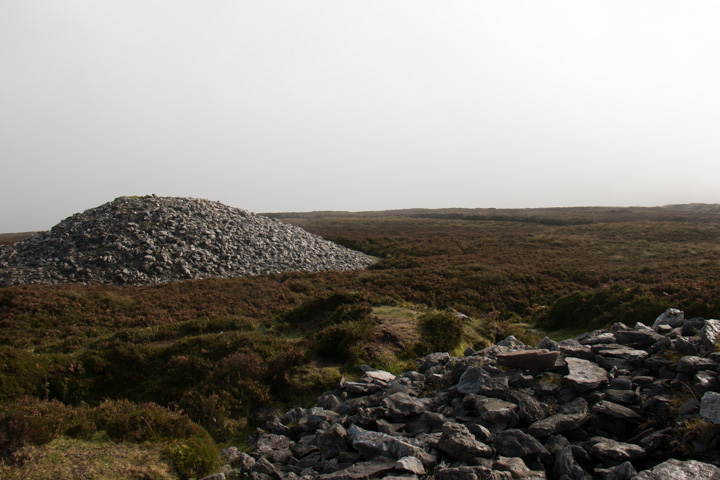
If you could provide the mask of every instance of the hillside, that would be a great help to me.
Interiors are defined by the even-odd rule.
[[[165,283],[142,286],[98,285],[29,285],[0,288],[0,399],[3,403],[0,425],[0,449],[8,456],[19,447],[1,436],[9,421],[42,411],[45,418],[76,418],[77,414],[93,420],[62,446],[66,452],[87,449],[87,440],[99,445],[122,442],[151,442],[160,458],[168,458],[163,442],[186,439],[207,443],[206,431],[220,445],[237,444],[270,413],[308,401],[336,384],[342,374],[353,379],[361,362],[396,374],[416,367],[415,358],[437,349],[460,355],[469,346],[478,350],[512,334],[533,345],[546,333],[556,340],[621,321],[629,326],[654,318],[670,306],[684,310],[686,317],[716,318],[720,312],[720,216],[715,212],[668,208],[651,209],[557,209],[517,211],[422,211],[361,214],[294,214],[280,217],[320,237],[380,259],[368,269],[343,272],[298,272]],[[49,431],[25,437],[26,444],[42,444],[64,430],[59,419]],[[437,328],[457,317],[448,307],[469,317],[458,329]],[[109,426],[107,412],[114,412],[124,425]]]

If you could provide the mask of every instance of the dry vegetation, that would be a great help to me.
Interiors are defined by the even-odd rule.
[[[74,451],[82,441],[110,447],[91,435],[114,435],[123,442],[153,442],[158,446],[189,437],[189,451],[160,448],[157,464],[167,463],[176,476],[188,478],[202,473],[208,464],[200,462],[190,469],[178,455],[207,455],[202,438],[206,430],[218,444],[241,443],[249,429],[277,407],[308,400],[363,362],[395,372],[412,367],[414,358],[436,347],[460,351],[469,345],[478,348],[512,333],[532,342],[538,339],[528,326],[564,335],[618,322],[650,322],[669,305],[683,309],[687,316],[714,317],[720,310],[720,213],[716,207],[703,205],[648,209],[426,210],[350,214],[324,213],[277,215],[321,236],[378,257],[378,263],[363,271],[343,273],[298,273],[137,287],[65,285],[0,288],[0,452],[3,456],[2,479],[27,470],[62,447]],[[148,410],[167,433],[154,438],[134,438],[133,410],[122,401]],[[114,431],[100,413],[89,415],[92,425],[72,428],[76,410],[105,411],[113,406],[121,425]],[[453,316],[443,312],[448,306],[472,318],[437,333],[438,325],[451,325]],[[181,417],[194,426],[181,434],[169,428]],[[42,410],[50,425],[26,421]],[[28,430],[20,441],[9,441],[19,425]],[[21,455],[35,460],[10,466]],[[160,466],[156,478],[165,478]]]

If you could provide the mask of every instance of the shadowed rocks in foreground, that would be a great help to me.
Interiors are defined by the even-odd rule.
[[[621,324],[557,343],[545,338],[539,346],[561,354],[552,366],[543,370],[500,368],[497,360],[515,352],[526,352],[529,359],[538,351],[511,338],[463,358],[437,353],[421,358],[418,370],[397,375],[367,369],[357,382],[341,382],[339,389],[321,396],[318,402],[326,407],[295,408],[284,415],[268,418],[265,429],[257,429],[250,439],[250,455],[228,448],[224,478],[285,479],[425,478],[444,479],[605,479],[609,480],[652,479],[674,480],[694,478],[720,479],[720,429],[718,413],[720,354],[706,347],[715,344],[714,328],[683,330],[684,319],[676,312],[673,325],[657,321],[653,329],[641,324],[631,328]],[[678,361],[673,360],[680,348],[689,352]],[[357,384],[373,385],[372,389],[358,389]],[[701,324],[714,326],[714,320],[701,320]]]

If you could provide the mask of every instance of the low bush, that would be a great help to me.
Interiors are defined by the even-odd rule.
[[[179,411],[174,411],[153,403],[136,404],[127,400],[108,401],[102,403],[93,409],[93,414],[98,430],[104,430],[111,438],[124,441],[129,440],[140,442],[144,441],[183,438],[199,434],[204,431],[200,426],[191,421],[188,416]]]
[[[207,435],[205,430],[180,411],[175,411],[152,403],[138,404],[126,400],[106,401],[96,407],[82,405],[75,407],[65,405],[56,400],[46,401],[24,396],[21,400],[0,406],[0,455],[8,455],[24,445],[43,445],[62,435],[73,438],[89,439],[97,432],[105,432],[109,438],[118,441],[165,441]]]
[[[362,356],[357,347],[361,344],[371,342],[375,335],[374,329],[375,323],[372,319],[367,318],[359,321],[345,322],[328,326],[316,333],[313,339],[312,348],[314,353],[325,359],[342,363],[354,363]]]
[[[423,355],[434,352],[451,352],[460,345],[463,333],[463,322],[462,318],[456,316],[451,312],[442,311],[423,314],[420,318],[418,326],[421,333],[421,339],[416,346],[415,350],[418,355]]]
[[[9,347],[0,347],[0,403],[11,401],[26,395],[44,395],[45,383],[48,373],[48,368],[45,364],[46,358],[26,351]]]
[[[168,448],[167,454],[172,466],[180,480],[188,480],[202,478],[210,474],[215,473],[220,466],[220,462],[218,448],[210,436],[206,434],[204,435],[198,435],[179,441],[173,442]]]
[[[328,296],[306,300],[299,306],[281,315],[279,320],[291,325],[300,325],[323,326],[351,321],[356,321],[368,315],[373,310],[366,296],[355,293],[333,293]]]

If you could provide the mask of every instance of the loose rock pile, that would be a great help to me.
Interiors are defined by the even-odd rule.
[[[685,319],[682,312],[671,309],[659,317],[651,328],[639,323],[633,329],[621,324],[557,343],[546,338],[534,349],[511,337],[479,352],[468,351],[463,359],[437,352],[421,359],[418,370],[396,375],[367,368],[357,382],[342,381],[339,390],[320,396],[316,407],[308,409],[297,407],[280,416],[272,417],[250,437],[250,455],[232,448],[222,451],[229,463],[224,472],[210,478],[301,479],[345,480],[362,478],[459,480],[528,478],[629,480],[636,479],[720,479],[720,383],[720,353],[714,352],[720,326],[720,320]],[[532,370],[534,359],[555,360]]]
[[[67,218],[47,232],[39,233],[11,246],[0,247],[0,286],[35,283],[50,284],[60,283],[151,284],[178,280],[236,276],[295,271],[355,270],[368,266],[373,261],[365,255],[325,240],[298,227],[207,200],[184,198],[147,196],[143,197],[121,197],[101,206]]]

